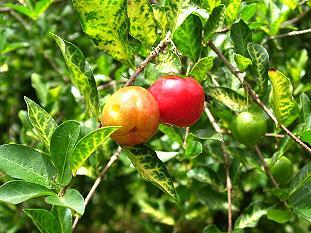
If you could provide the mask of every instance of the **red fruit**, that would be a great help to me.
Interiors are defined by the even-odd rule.
[[[204,92],[202,86],[194,79],[190,77],[186,78],[181,78],[177,76],[163,76],[154,83],[149,89],[152,95],[154,96],[158,103],[160,111],[160,118],[161,122],[174,125],[181,127],[187,127],[193,125],[200,117],[202,113],[204,104]]]

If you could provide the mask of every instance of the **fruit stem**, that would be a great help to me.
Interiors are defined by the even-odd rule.
[[[159,53],[164,50],[171,41],[171,33],[172,32],[168,31],[165,37],[154,49],[143,62],[139,65],[135,71],[131,76],[124,86],[129,86],[133,84],[138,76],[153,59],[158,56]]]
[[[251,87],[249,83],[248,83],[244,80],[245,76],[245,73],[243,73],[232,65],[223,54],[215,45],[212,41],[209,41],[208,44],[209,46],[225,64],[233,75],[234,75],[238,78],[245,90],[250,96],[266,113],[272,120],[276,126],[284,130],[288,136],[289,136],[298,144],[308,152],[311,154],[311,148],[303,142],[296,136],[284,125],[279,123],[277,119],[274,115],[268,108],[260,99],[258,95]]]
[[[211,112],[208,108],[206,102],[205,104],[205,112],[209,120],[216,132],[220,134],[221,138],[221,148],[223,153],[225,166],[226,174],[226,184],[227,192],[228,212],[228,233],[231,233],[232,231],[232,185],[230,175],[230,164],[229,155],[226,150],[226,147],[223,135],[224,130],[219,126]]]

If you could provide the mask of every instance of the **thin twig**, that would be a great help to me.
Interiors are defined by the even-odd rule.
[[[18,14],[13,10],[11,10],[9,11],[12,16],[18,21],[21,23],[24,28],[28,31],[30,29],[30,25],[28,25],[28,23]]]
[[[171,42],[171,32],[169,31],[166,35],[165,37],[156,47],[148,56],[137,68],[136,70],[131,76],[124,86],[128,86],[132,85],[135,81],[137,77],[145,68],[150,62],[152,60],[163,50],[165,49],[167,45]]]
[[[308,10],[302,12],[301,14],[296,17],[286,21],[281,24],[282,29],[283,28],[289,25],[291,25],[297,22],[310,12],[310,9],[306,9]]]
[[[266,173],[270,179],[274,187],[278,189],[279,187],[278,183],[277,182],[273,176],[268,165],[265,160],[263,155],[261,151],[257,145],[255,145],[255,149],[258,156],[261,161],[261,162],[263,165],[264,169]],[[283,200],[285,201],[282,201],[287,208],[289,208],[289,206],[287,202],[287,201]]]
[[[295,36],[308,33],[311,33],[311,29],[306,29],[304,30],[297,31],[293,31],[286,33],[277,35],[268,37],[268,40],[272,40],[281,38]]]
[[[122,148],[120,147],[118,147],[117,151],[113,154],[103,170],[99,175],[89,192],[85,199],[84,204],[84,206],[85,208],[93,196],[97,188],[101,182],[104,178],[106,174],[110,168],[113,164],[113,163],[117,161],[120,155]],[[79,216],[76,216],[72,228],[73,231],[75,229],[79,221]]]
[[[208,44],[212,50],[213,50],[229,69],[231,73],[237,77],[246,91],[251,97],[266,113],[272,120],[276,126],[282,129],[298,144],[308,152],[311,153],[311,148],[309,147],[296,136],[289,130],[283,125],[279,123],[277,119],[274,115],[268,108],[260,99],[258,95],[244,79],[245,75],[245,73],[243,73],[233,66],[222,53],[214,44],[212,41],[209,41]]]
[[[222,133],[223,131],[216,121],[209,109],[208,109],[205,104],[205,112],[209,120],[216,132],[220,134],[221,136],[221,148],[223,153],[225,165],[226,175],[226,184],[227,192],[228,212],[228,233],[231,233],[232,231],[232,185],[230,175],[230,166],[229,155],[226,150],[225,146],[225,142]]]
[[[266,133],[265,136],[268,137],[282,138],[283,138],[286,136],[282,134],[268,133]]]

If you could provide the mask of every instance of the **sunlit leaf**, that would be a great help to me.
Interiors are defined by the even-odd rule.
[[[156,29],[156,22],[153,13],[152,9],[148,0],[131,0],[129,1],[128,2],[128,15],[130,23],[130,34],[135,38],[141,41],[144,46],[148,48],[152,46],[153,45],[157,38]]]
[[[160,124],[159,126],[159,130],[163,132],[165,134],[175,142],[179,143],[181,145],[183,144],[183,140],[182,138],[176,131],[173,127],[173,126],[166,125],[164,124]]]
[[[129,23],[127,16],[127,0],[112,0],[108,1],[96,0],[73,0],[73,5],[78,15],[83,31],[92,38],[96,45],[102,50],[117,60],[125,63],[133,67],[133,52],[128,42]]]
[[[226,8],[225,13],[227,23],[230,25],[235,21],[238,16],[240,9],[242,0],[231,0],[229,4]]]
[[[272,90],[270,94],[270,103],[277,118],[280,123],[286,126],[290,125],[297,118],[299,114],[297,103],[295,101],[292,94],[292,85],[289,79],[282,73],[274,69],[270,69],[268,73],[270,80],[272,84]]]

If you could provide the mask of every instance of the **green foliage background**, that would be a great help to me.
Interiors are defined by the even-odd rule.
[[[162,73],[173,71],[186,75],[190,73],[202,82],[208,96],[208,106],[224,129],[228,129],[234,113],[245,109],[250,101],[245,95],[238,81],[206,45],[207,39],[212,39],[230,61],[236,62],[240,69],[247,69],[247,79],[262,96],[265,103],[269,104],[268,91],[272,88],[268,81],[268,73],[256,69],[256,54],[252,53],[253,45],[246,46],[250,41],[264,46],[269,53],[269,64],[287,76],[293,87],[293,97],[298,104],[297,117],[288,123],[290,129],[298,135],[305,131],[310,131],[311,123],[310,101],[311,95],[311,33],[277,39],[268,38],[290,31],[311,28],[310,1],[243,1],[198,0],[194,1],[158,1],[158,5],[153,7],[153,11],[162,21],[161,10],[154,9],[169,3],[185,4],[181,8],[195,5],[196,9],[175,32],[173,40],[182,57],[168,51],[156,59],[156,64],[149,64],[144,73],[139,76],[135,84],[147,87]],[[163,27],[176,28],[176,24],[170,24],[175,8],[168,8],[167,24],[160,20],[157,38],[145,37],[131,28],[129,42],[136,55],[134,60],[120,62],[98,49],[88,36],[83,33],[78,18],[71,1],[45,1],[46,9],[22,12],[11,5],[12,1],[5,0],[0,3],[0,144],[17,143],[31,146],[47,153],[45,146],[34,132],[28,117],[24,95],[44,108],[59,124],[70,119],[81,122],[81,137],[98,127],[96,119],[88,111],[83,97],[70,80],[71,75],[60,50],[50,33],[54,33],[79,47],[93,71],[99,95],[99,106],[103,106],[109,95],[121,87],[133,72],[131,62],[137,66],[150,51],[151,45],[156,45],[164,35]],[[155,186],[142,180],[124,152],[102,182],[80,221],[76,232],[148,232],[152,233],[173,232],[195,233],[200,232],[219,232],[212,227],[204,228],[214,223],[222,232],[227,230],[227,202],[224,163],[218,137],[204,113],[200,119],[191,129],[185,148],[182,147],[185,129],[172,128],[162,125],[158,133],[148,144],[165,163],[174,183],[178,199],[178,203]],[[225,139],[231,159],[230,171],[233,185],[233,218],[235,225],[247,232],[305,233],[311,231],[309,221],[311,216],[300,218],[292,212],[276,212],[284,207],[278,198],[293,190],[289,185],[277,190],[273,189],[261,166],[254,149],[239,144],[226,134]],[[0,232],[37,232],[31,220],[21,210],[27,208],[50,208],[43,198],[39,197],[17,205],[0,202]],[[77,190],[85,197],[97,176],[118,146],[108,139],[88,160],[70,186]],[[282,138],[264,137],[260,144],[263,154],[270,162],[284,154],[294,163],[294,175],[310,161],[307,153],[287,137]],[[304,192],[309,195],[301,205],[294,196],[289,201],[310,213],[310,184]],[[13,179],[0,171],[0,184]],[[253,33],[252,37],[244,36],[243,26],[251,28]],[[280,133],[269,120],[268,133]],[[22,1],[31,9],[37,1]],[[231,33],[225,31],[236,27],[243,32]],[[286,223],[281,224],[269,219],[287,219]],[[214,15],[215,23],[203,16],[207,14]],[[199,58],[205,58],[197,67],[192,68]],[[217,15],[223,13],[223,23],[219,23]],[[254,61],[250,67],[245,57],[250,57]],[[241,94],[226,92],[224,88],[229,88]],[[220,84],[224,89],[212,87],[215,82]],[[306,12],[304,16],[293,22],[289,21],[298,17]],[[277,102],[270,101],[273,109]],[[235,52],[245,58],[236,57]],[[305,136],[306,140],[310,142],[310,136]],[[232,105],[232,99],[239,105]],[[269,208],[277,211],[267,211]],[[201,36],[202,29],[206,30]]]

